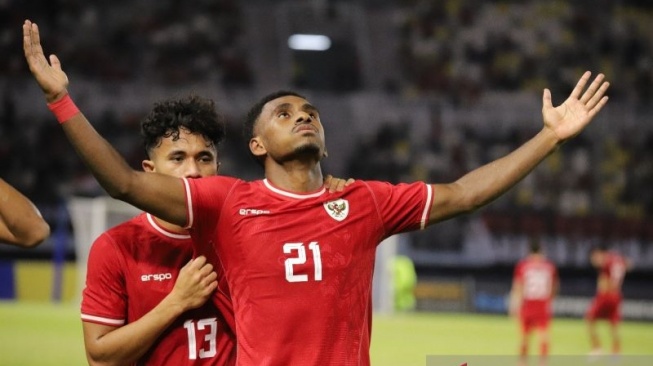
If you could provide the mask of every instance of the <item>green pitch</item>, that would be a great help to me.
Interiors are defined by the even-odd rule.
[[[372,340],[372,362],[374,366],[425,366],[426,355],[514,355],[516,351],[517,334],[515,321],[505,316],[494,316],[467,314],[433,314],[419,313],[390,316],[375,315]],[[14,366],[87,365],[84,353],[81,323],[77,306],[7,302],[0,302],[0,364]],[[588,349],[587,336],[583,322],[577,319],[555,319],[552,328],[552,355],[585,355]],[[622,326],[623,354],[653,354],[653,323],[624,322]],[[606,330],[602,333],[607,336]]]

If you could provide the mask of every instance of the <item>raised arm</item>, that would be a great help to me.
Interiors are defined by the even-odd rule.
[[[50,230],[49,226],[33,203],[26,197],[13,187],[2,179],[0,179],[0,242],[27,248],[35,247],[46,239],[50,235]]]
[[[543,93],[543,115],[544,125],[541,131],[523,145],[506,156],[473,170],[451,184],[433,184],[434,193],[429,222],[431,224],[465,213],[473,211],[491,202],[512,187],[527,175],[543,160],[561,144],[579,134],[592,120],[607,102],[608,97],[604,95],[610,84],[604,81],[604,74],[599,74],[585,91],[585,87],[592,74],[588,70],[580,79],[570,95],[564,103],[556,107],[552,106],[550,90],[545,89]]]
[[[59,59],[54,55],[49,55],[49,63],[43,52],[38,26],[27,19],[23,25],[23,43],[25,56],[31,72],[44,93],[46,100],[51,106],[55,105],[60,111],[55,113],[60,120],[64,131],[72,145],[103,188],[114,198],[122,200],[169,222],[179,225],[186,225],[186,211],[185,192],[182,180],[161,174],[143,172],[132,169],[112,146],[103,138],[96,131],[81,112],[76,112],[76,108],[68,98],[68,79],[61,66]]]
[[[141,318],[124,326],[116,327],[83,321],[83,328],[85,347],[89,366],[101,365],[105,366],[134,364],[147,353],[168,327],[180,316],[186,311],[197,308],[206,302],[217,287],[216,275],[211,264],[207,263],[205,257],[201,256],[194,259],[181,269],[172,291],[155,307]]]

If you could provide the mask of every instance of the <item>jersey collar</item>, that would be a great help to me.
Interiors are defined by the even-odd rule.
[[[263,179],[264,185],[271,191],[284,196],[297,199],[306,199],[318,197],[326,192],[326,188],[322,187],[319,191],[312,193],[305,194],[301,194],[289,192],[273,186],[267,179]]]

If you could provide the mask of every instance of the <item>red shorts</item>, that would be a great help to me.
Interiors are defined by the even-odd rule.
[[[540,329],[544,330],[548,329],[550,323],[551,317],[550,315],[524,315],[519,317],[520,319],[522,332],[527,333],[535,329]]]
[[[591,321],[597,319],[608,319],[612,324],[619,322],[621,319],[620,305],[621,307],[622,298],[620,294],[600,294],[595,297],[590,306],[586,314],[586,319]]]
[[[542,301],[527,301],[522,306],[520,313],[520,320],[522,332],[526,333],[531,331],[536,328],[545,330],[549,327],[551,316],[550,306],[548,302]]]

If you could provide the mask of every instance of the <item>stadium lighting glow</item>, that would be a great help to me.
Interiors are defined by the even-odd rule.
[[[291,49],[295,50],[312,51],[323,51],[328,50],[331,46],[331,42],[330,38],[324,35],[300,34],[292,34],[288,39],[288,45]]]

